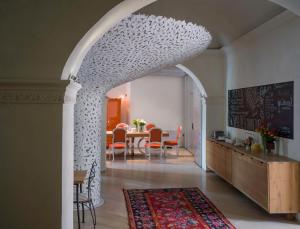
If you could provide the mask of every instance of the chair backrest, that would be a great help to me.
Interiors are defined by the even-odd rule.
[[[161,142],[162,140],[162,130],[159,128],[151,128],[149,132],[149,142]]]
[[[115,128],[113,131],[113,138],[112,142],[115,143],[125,143],[126,141],[126,135],[127,131],[123,128]]]
[[[178,126],[177,130],[176,141],[178,142],[181,135],[182,130],[182,126]]]
[[[96,171],[96,164],[97,166],[96,159],[92,164],[89,175],[88,180],[88,184],[87,188],[88,192],[88,199],[92,198],[91,197],[92,185],[92,183],[95,177]]]
[[[146,127],[146,131],[148,131],[156,126],[155,125],[154,123],[148,123],[147,125],[146,123],[145,129]]]
[[[124,123],[120,123],[116,125],[116,128],[123,128],[127,130],[128,130],[128,126],[129,128],[128,124]]]

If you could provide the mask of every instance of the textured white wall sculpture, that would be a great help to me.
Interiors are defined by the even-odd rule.
[[[78,73],[76,80],[82,85],[83,89],[79,92],[77,103],[75,106],[75,168],[80,169],[89,169],[95,158],[99,164],[104,163],[100,156],[102,105],[104,102],[106,92],[112,88],[122,84],[144,76],[163,68],[179,63],[200,53],[207,48],[211,40],[211,36],[203,27],[182,21],[177,21],[171,18],[141,15],[131,15],[109,30],[89,51],[83,61]],[[95,186],[93,196],[96,205],[101,204],[100,185],[100,171],[96,178]]]

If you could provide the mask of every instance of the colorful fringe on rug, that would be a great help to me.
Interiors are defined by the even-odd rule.
[[[125,196],[128,213],[129,225],[131,229],[165,229],[169,228],[176,229],[236,229],[208,198],[197,188],[169,188],[167,189],[139,189],[123,190]]]

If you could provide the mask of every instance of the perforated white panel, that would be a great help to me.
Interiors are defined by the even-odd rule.
[[[95,158],[102,167],[104,162],[100,156],[101,130],[102,106],[104,102],[106,92],[112,88],[127,82],[144,76],[163,68],[177,64],[200,53],[207,48],[211,40],[211,37],[204,27],[182,21],[177,21],[171,18],[141,15],[131,15],[109,30],[90,50],[84,59],[77,76],[76,81],[82,85],[83,89],[79,92],[77,103],[75,106],[75,168],[88,170]],[[101,200],[100,189],[100,172],[97,174],[93,196],[95,203],[99,204]]]

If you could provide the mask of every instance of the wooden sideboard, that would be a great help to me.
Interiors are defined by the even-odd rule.
[[[263,153],[252,153],[247,151],[241,147],[236,147],[230,144],[212,139],[207,139],[207,167],[228,182],[270,213],[300,213],[300,166],[299,162],[282,156],[274,155],[267,155]]]

